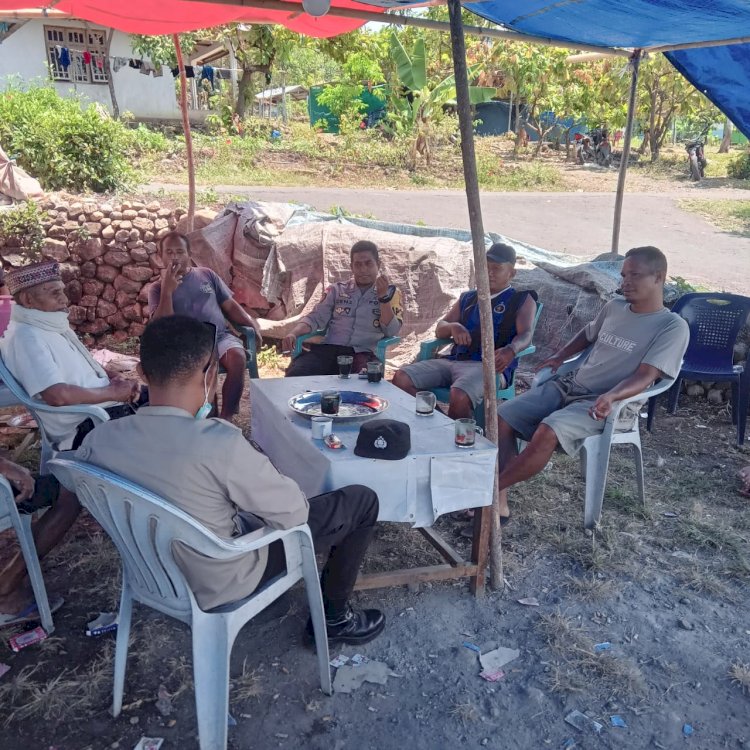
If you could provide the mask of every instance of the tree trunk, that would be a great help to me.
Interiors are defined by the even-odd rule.
[[[235,111],[240,118],[244,118],[246,114],[246,101],[247,95],[251,88],[253,71],[247,69],[243,67],[242,77],[239,82],[237,100],[235,104]]]
[[[187,82],[182,52],[178,34],[173,34],[173,41],[175,48],[180,80],[180,106],[186,145],[188,176],[188,208],[186,234],[193,231],[195,208],[195,169],[192,144],[192,139],[187,100]]]
[[[730,149],[731,144],[732,132],[733,125],[730,119],[726,118],[724,126],[724,131],[722,140],[719,148],[718,153],[728,153]]]
[[[571,128],[567,128],[565,135],[565,144],[566,162],[572,160],[571,150],[570,129]]]
[[[103,61],[105,74],[106,73],[109,92],[111,100],[113,115],[114,119],[119,119],[120,115],[118,102],[117,101],[110,61],[110,55],[111,43],[114,31],[114,29],[110,29],[107,35],[104,59]]]
[[[638,149],[637,153],[642,157],[645,153],[649,144],[649,132],[646,128],[643,133],[643,138],[641,144]]]

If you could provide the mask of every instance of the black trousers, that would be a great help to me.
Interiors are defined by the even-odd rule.
[[[355,375],[366,366],[367,362],[377,360],[376,355],[370,351],[355,353],[353,347],[340,345],[324,344],[313,344],[309,351],[303,353],[291,361],[285,373],[285,377],[291,377],[321,375],[339,375],[337,357],[343,355],[353,356],[352,373]]]
[[[327,617],[334,618],[345,610],[367,549],[372,539],[379,509],[377,495],[372,489],[359,485],[349,485],[334,491],[311,498],[308,522],[317,554],[329,554],[321,575],[321,587]],[[282,541],[277,541],[270,545],[267,565],[260,583],[259,587],[286,569]]]
[[[125,403],[110,407],[104,409],[108,413],[110,420],[113,420],[133,415],[142,406],[147,406],[149,402],[148,397],[148,386],[140,385],[140,395],[137,401],[130,403]],[[88,418],[78,425],[76,433],[71,449],[76,450],[82,443],[87,434],[95,428],[95,424],[91,418]]]

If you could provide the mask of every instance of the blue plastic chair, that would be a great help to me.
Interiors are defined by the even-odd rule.
[[[437,352],[444,347],[453,343],[451,339],[444,338],[440,339],[433,339],[422,342],[417,361],[422,361],[434,358]],[[502,400],[509,400],[515,397],[515,369],[510,381],[505,388],[500,388],[500,374],[496,374],[496,396],[498,403]],[[432,390],[438,400],[444,403],[449,403],[450,393],[450,388],[436,388]],[[480,426],[484,426],[484,409],[480,401],[475,408],[475,420]],[[532,337],[537,325],[544,304],[538,301],[532,328]],[[533,343],[516,355],[517,359],[535,353],[536,348]]]
[[[248,326],[241,326],[231,323],[230,324],[239,331],[244,346],[246,357],[248,374],[250,378],[259,378],[257,360],[257,349],[255,333],[254,329]],[[219,371],[222,373],[226,372],[222,366]]]
[[[291,358],[294,359],[302,354],[303,350],[303,343],[309,339],[326,336],[327,328],[325,329],[320,329],[304,334],[297,336],[294,347],[291,353]],[[385,367],[387,354],[387,349],[400,343],[401,337],[383,337],[377,344],[375,353],[377,357]]]
[[[738,335],[747,322],[750,311],[750,297],[721,293],[690,293],[679,298],[671,310],[687,320],[690,330],[690,339],[681,370],[669,394],[668,401],[668,410],[671,415],[677,411],[682,379],[722,382],[730,381],[732,385],[732,422],[737,428],[737,444],[742,445],[744,441],[750,393],[750,370],[749,363],[733,365],[733,351]],[[651,431],[655,415],[656,399],[651,399],[649,403],[647,429]]]

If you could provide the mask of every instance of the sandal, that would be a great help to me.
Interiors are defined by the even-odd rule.
[[[4,628],[32,621],[38,621],[41,617],[35,600],[21,610],[13,614],[8,614],[0,613],[0,628]],[[60,596],[54,596],[49,598],[50,613],[54,613],[61,608],[64,602],[64,598]]]

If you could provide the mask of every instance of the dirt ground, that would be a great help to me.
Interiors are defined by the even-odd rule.
[[[637,504],[631,455],[617,452],[612,463],[601,528],[593,536],[582,529],[583,487],[576,462],[561,455],[539,476],[512,493],[513,520],[504,539],[505,589],[474,600],[465,581],[358,593],[357,604],[383,607],[389,620],[384,635],[357,651],[388,666],[391,674],[385,685],[366,683],[350,694],[323,695],[318,686],[314,654],[302,641],[306,610],[302,588],[295,588],[240,632],[232,656],[230,749],[301,748],[316,750],[399,750],[407,743],[416,750],[468,747],[511,748],[741,748],[750,743],[750,664],[747,598],[750,567],[750,516],[746,500],[738,495],[735,473],[748,459],[746,450],[735,447],[728,409],[684,398],[677,416],[670,417],[660,407],[653,435],[644,435],[648,506]],[[47,587],[66,596],[52,637],[15,655],[6,644],[13,631],[2,631],[0,659],[12,669],[0,679],[0,747],[10,750],[97,750],[134,747],[142,735],[163,737],[163,750],[197,748],[188,628],[139,606],[135,612],[123,714],[115,720],[110,715],[114,635],[86,638],[86,621],[117,606],[120,568],[115,550],[93,520],[84,514],[63,546],[43,563]],[[367,571],[438,562],[419,535],[402,525],[382,524],[366,560]],[[519,657],[504,667],[505,676],[494,684],[481,679],[477,654],[463,642],[488,650],[500,645],[521,650]],[[573,728],[563,718],[576,708],[605,726],[598,732]],[[441,518],[437,528],[465,552],[468,541],[458,535],[462,522]],[[155,706],[161,685],[162,694],[172,711],[164,717]],[[612,727],[610,716],[622,717],[628,728]],[[2,544],[3,558],[13,549],[7,533]],[[343,648],[331,653],[353,656],[357,649]],[[5,432],[1,439],[14,443],[18,435]],[[518,603],[534,596],[538,607]],[[33,466],[33,450],[22,457]],[[250,407],[243,405],[244,424]]]

